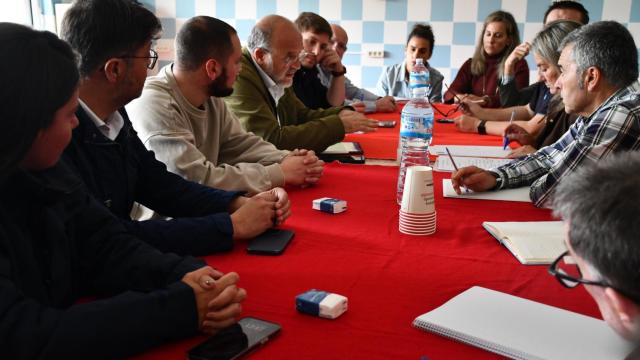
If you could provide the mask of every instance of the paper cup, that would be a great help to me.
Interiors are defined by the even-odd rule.
[[[428,166],[409,166],[406,170],[403,194],[401,205],[401,210],[407,213],[416,214],[434,213],[435,209],[434,189],[433,180],[432,168]]]

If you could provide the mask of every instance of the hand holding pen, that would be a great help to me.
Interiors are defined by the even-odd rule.
[[[503,150],[507,150],[506,149],[510,142],[510,139],[507,133],[506,135],[506,132],[503,138]],[[515,115],[515,110],[513,110],[510,117],[509,124],[512,126]]]
[[[454,168],[456,173],[460,172],[447,146],[445,149],[452,164]],[[469,189],[464,185],[462,185],[466,193],[470,192],[469,191]],[[463,180],[463,179],[461,176],[460,181],[461,184]],[[458,194],[460,194],[457,190]]]

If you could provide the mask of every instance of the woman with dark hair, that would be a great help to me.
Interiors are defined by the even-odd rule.
[[[437,70],[429,65],[428,61],[432,56],[435,40],[434,34],[430,25],[422,24],[416,24],[408,35],[405,50],[405,61],[385,68],[381,74],[377,84],[376,93],[380,96],[391,96],[405,98],[413,98],[409,86],[409,75],[412,70],[417,58],[421,58],[430,76],[430,83],[431,89],[428,95],[430,101],[435,102],[442,102],[442,82],[444,78],[442,74]]]
[[[170,340],[195,335],[198,329],[212,334],[219,327],[231,324],[240,310],[238,302],[245,298],[244,290],[228,286],[237,282],[237,273],[223,275],[197,260],[162,253],[129,235],[114,216],[88,195],[82,182],[70,172],[59,158],[78,123],[75,113],[78,103],[78,73],[75,56],[70,47],[52,33],[35,31],[22,25],[0,22],[0,76],[3,80],[0,95],[5,105],[0,108],[0,124],[3,138],[0,144],[0,302],[0,355],[5,359],[124,358]],[[214,309],[207,306],[212,299],[220,299],[222,293],[231,296],[224,306]],[[78,304],[80,297],[110,297]],[[221,315],[225,320],[219,322],[205,321],[205,317]]]
[[[474,55],[462,65],[450,87],[444,96],[444,101],[448,103],[460,101],[473,102],[485,107],[500,107],[500,100],[498,90],[498,82],[502,80],[505,62],[508,56],[520,42],[519,30],[514,18],[510,13],[503,11],[495,11],[487,16],[477,43]],[[525,59],[520,59],[515,66],[515,82],[518,89],[529,85],[529,70]]]

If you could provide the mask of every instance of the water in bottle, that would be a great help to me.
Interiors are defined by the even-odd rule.
[[[402,111],[401,116],[400,138],[399,145],[400,167],[397,185],[397,203],[401,204],[404,185],[405,173],[407,167],[417,165],[429,166],[428,149],[431,142],[434,117],[433,110],[427,99],[428,90],[428,72],[421,59],[417,59],[415,65],[410,74],[410,87],[412,95],[411,101],[406,104]]]

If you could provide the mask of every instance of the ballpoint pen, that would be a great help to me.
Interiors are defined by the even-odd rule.
[[[503,150],[506,150],[506,147],[509,145],[510,141],[507,134],[505,133],[503,141]],[[510,117],[509,124],[512,124],[515,116],[515,110],[513,110]]]
[[[459,170],[448,148],[449,147],[445,147],[445,149],[452,164],[456,172],[459,171]],[[469,192],[468,188],[464,185],[461,186],[465,189],[465,192]]]

